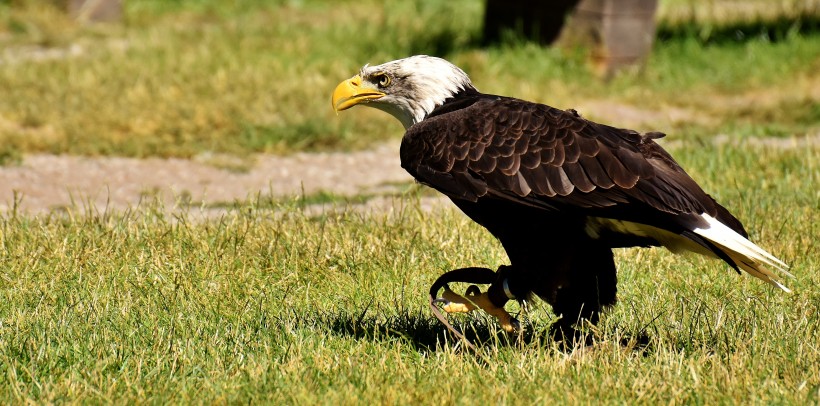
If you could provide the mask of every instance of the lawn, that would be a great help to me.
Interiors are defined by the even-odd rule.
[[[152,201],[122,212],[81,206],[39,217],[11,211],[0,215],[0,403],[177,403],[378,404],[575,403],[820,404],[820,190],[820,145],[789,140],[816,137],[820,128],[820,37],[810,18],[797,25],[751,25],[752,39],[717,35],[737,22],[716,11],[712,18],[686,15],[688,1],[663,2],[661,39],[643,73],[627,73],[605,83],[594,77],[579,54],[514,41],[487,48],[475,46],[481,12],[480,2],[209,2],[128,1],[123,26],[81,27],[38,2],[0,2],[0,154],[9,166],[26,153],[191,157],[208,151],[240,155],[362,148],[401,135],[400,126],[384,113],[363,110],[334,116],[328,96],[337,82],[355,73],[359,66],[422,52],[443,54],[465,68],[482,91],[518,96],[560,106],[623,106],[649,114],[634,125],[665,131],[672,153],[691,175],[748,226],[752,240],[789,263],[795,278],[785,281],[795,292],[788,295],[714,260],[677,256],[660,249],[616,250],[620,300],[594,331],[595,344],[565,353],[546,336],[553,317],[548,305],[535,303],[523,340],[509,340],[493,321],[477,314],[450,318],[476,340],[478,354],[462,351],[427,309],[426,288],[444,271],[470,265],[494,268],[508,261],[498,243],[454,209],[421,210],[420,198],[430,192],[413,187],[395,196],[391,212],[364,212],[343,207],[318,214],[305,202],[334,201],[332,196],[263,197],[233,204],[217,219],[202,221],[195,206],[178,213]],[[76,52],[76,56],[33,60],[27,50]],[[608,119],[607,111],[592,111],[585,116]]]
[[[354,114],[337,120],[329,104],[330,91],[340,80],[352,76],[364,63],[378,63],[418,53],[441,54],[466,69],[480,90],[543,102],[563,108],[578,107],[582,114],[599,119],[595,108],[581,108],[591,100],[655,111],[657,117],[638,124],[661,128],[682,137],[709,136],[714,134],[784,136],[816,132],[820,118],[817,90],[820,86],[820,19],[805,2],[760,0],[749,2],[763,16],[717,23],[692,12],[692,3],[722,22],[732,6],[716,7],[723,2],[694,3],[681,0],[661,2],[659,41],[643,74],[625,74],[609,82],[596,81],[580,52],[547,49],[513,40],[487,49],[478,46],[483,10],[481,0],[379,2],[375,1],[183,1],[135,0],[126,2],[124,24],[112,26],[81,26],[42,4],[47,0],[16,0],[25,6],[11,7],[8,0],[0,2],[0,154],[12,158],[30,152],[100,155],[189,157],[210,152],[244,155],[260,152],[286,153],[297,150],[362,148],[401,134],[400,127],[390,118],[376,112]],[[766,18],[769,13],[794,17],[786,22]]]

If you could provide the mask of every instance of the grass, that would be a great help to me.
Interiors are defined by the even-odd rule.
[[[333,210],[317,215],[313,205],[345,205],[383,197],[377,193],[344,198],[330,191],[290,198],[267,197],[227,205],[221,218],[203,220],[195,207],[181,201],[178,212],[151,202],[120,212],[79,205],[37,216],[13,211],[0,214],[0,403],[171,403],[376,404],[575,403],[820,404],[820,245],[820,145],[779,149],[752,142],[754,137],[817,134],[820,41],[808,15],[791,18],[792,25],[751,24],[742,39],[725,34],[738,21],[719,7],[711,14],[687,15],[691,1],[673,0],[661,3],[662,35],[645,70],[600,82],[588,70],[581,54],[514,42],[477,49],[479,2],[296,2],[128,1],[122,26],[78,26],[40,1],[0,1],[0,163],[11,164],[34,152],[139,156],[193,156],[236,171],[246,167],[230,156],[299,150],[362,148],[402,132],[391,117],[365,110],[335,118],[328,105],[331,88],[363,65],[421,52],[446,55],[467,70],[481,90],[547,102],[563,108],[591,102],[631,107],[651,118],[637,124],[674,133],[674,155],[694,178],[747,225],[753,240],[791,264],[796,279],[786,281],[795,292],[787,295],[710,259],[676,256],[659,249],[618,250],[619,301],[595,330],[595,345],[567,353],[545,336],[554,316],[544,303],[532,310],[525,340],[509,341],[493,321],[477,314],[450,318],[477,341],[481,357],[460,350],[426,308],[426,290],[441,272],[468,265],[496,267],[507,262],[499,244],[455,210],[423,211],[419,199],[427,191],[401,185],[392,211]],[[714,143],[708,139],[721,132],[734,142]],[[603,118],[606,112],[594,109],[584,115]]]
[[[16,163],[15,156],[36,152],[100,155],[189,157],[210,153],[244,155],[260,152],[285,153],[297,150],[356,149],[402,134],[394,120],[376,112],[345,114],[338,119],[329,107],[329,94],[337,82],[354,74],[363,63],[375,63],[419,53],[446,56],[467,70],[480,90],[510,95],[568,108],[593,100],[638,107],[661,116],[641,126],[669,129],[684,137],[723,133],[740,136],[812,134],[818,130],[816,112],[762,132],[748,134],[748,127],[766,126],[770,121],[769,111],[796,104],[818,105],[818,95],[809,89],[820,87],[820,43],[817,39],[818,18],[809,4],[790,2],[745,2],[744,10],[763,12],[762,17],[737,16],[715,1],[708,8],[686,1],[663,1],[659,14],[660,38],[644,73],[627,73],[608,83],[594,78],[581,52],[546,49],[517,40],[488,48],[479,48],[482,9],[480,1],[343,2],[175,1],[127,1],[122,25],[82,26],[68,19],[43,0],[0,2],[0,48],[0,142],[5,162]],[[741,113],[749,124],[740,128],[722,123]],[[690,112],[685,118],[671,121],[661,118],[669,111],[682,110]],[[735,103],[717,103],[713,100],[743,100]],[[596,111],[581,112],[596,119]]]
[[[121,213],[78,208],[37,218],[9,212],[0,221],[0,403],[52,402],[249,403],[486,403],[577,402],[632,403],[815,403],[820,401],[820,313],[818,245],[820,149],[783,150],[726,144],[718,147],[687,146],[674,153],[704,187],[745,220],[753,239],[791,264],[796,279],[787,281],[796,293],[786,295],[748,276],[741,277],[714,260],[676,256],[659,249],[618,250],[620,300],[596,331],[596,345],[570,353],[561,352],[545,335],[553,316],[545,304],[534,308],[526,342],[510,343],[492,321],[478,315],[452,318],[480,341],[481,358],[458,350],[426,308],[425,291],[440,272],[467,265],[499,266],[507,261],[497,242],[452,209],[432,213],[418,210],[412,194],[397,202],[392,214],[344,211],[322,216],[309,215],[298,200],[282,203],[247,201],[213,221],[194,221],[196,212],[171,214],[152,203]]]

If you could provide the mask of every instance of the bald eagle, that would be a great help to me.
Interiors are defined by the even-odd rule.
[[[419,182],[444,194],[462,211],[499,240],[511,261],[495,270],[472,267],[455,270],[442,275],[430,289],[431,306],[438,317],[449,326],[434,304],[441,303],[446,312],[467,312],[479,307],[498,318],[505,331],[520,330],[518,322],[503,307],[510,300],[525,300],[534,295],[549,303],[559,318],[552,330],[564,337],[577,335],[578,322],[598,323],[601,311],[616,302],[616,271],[612,248],[663,246],[674,252],[688,251],[714,257],[788,292],[772,271],[787,274],[788,265],[748,240],[748,235],[741,222],[703,190],[654,139],[665,135],[657,132],[642,133],[595,123],[580,116],[577,112],[508,97],[479,93],[463,70],[443,59],[420,55],[372,66],[365,65],[357,75],[340,83],[332,94],[332,107],[338,112],[360,104],[378,108],[396,117],[406,129],[400,148],[401,165]],[[485,292],[472,285],[463,296],[452,292],[446,283],[455,281],[490,285]],[[435,298],[443,286],[443,296]]]

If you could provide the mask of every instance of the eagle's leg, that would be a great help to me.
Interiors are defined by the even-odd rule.
[[[583,332],[581,326],[597,324],[604,309],[614,304],[616,300],[616,270],[611,248],[593,242],[585,241],[571,243],[567,245],[558,245],[563,242],[556,242],[553,246],[557,248],[550,252],[551,266],[545,269],[542,258],[523,255],[513,255],[513,266],[499,268],[497,281],[487,290],[491,299],[495,304],[503,303],[508,299],[524,300],[534,295],[539,297],[551,305],[555,314],[561,317],[551,326],[551,332],[555,340],[566,344],[583,343],[590,344],[592,336]],[[527,252],[537,252],[534,248]]]
[[[443,303],[442,309],[449,313],[465,313],[480,308],[498,319],[503,329],[510,333],[520,331],[520,323],[505,310],[503,306],[509,300],[507,296],[499,296],[497,288],[500,279],[502,284],[507,282],[499,275],[504,274],[502,265],[497,273],[487,268],[464,268],[451,271],[444,274],[431,286],[430,291],[431,307],[436,303]],[[478,287],[474,285],[469,286],[463,296],[452,291],[447,284],[449,282],[460,282],[486,284],[492,284],[487,292],[482,293]],[[441,288],[445,289],[441,297],[434,299]]]
[[[576,257],[573,261],[566,279],[558,286],[551,286],[551,292],[547,295],[555,313],[562,317],[550,328],[553,335],[558,341],[591,343],[591,336],[576,329],[586,323],[596,326],[603,310],[616,303],[617,281],[616,270],[611,249],[604,247],[589,247],[582,256]]]

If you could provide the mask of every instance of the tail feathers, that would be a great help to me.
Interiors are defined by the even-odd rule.
[[[700,217],[706,222],[706,226],[695,228],[693,232],[708,240],[718,248],[740,268],[752,275],[777,287],[787,292],[791,292],[769,268],[789,277],[794,277],[787,271],[790,266],[753,243],[715,218],[704,213]]]
[[[716,209],[716,214],[715,218],[722,223],[739,234],[743,237],[748,239],[748,233],[741,222],[724,207],[719,204],[715,201]]]

